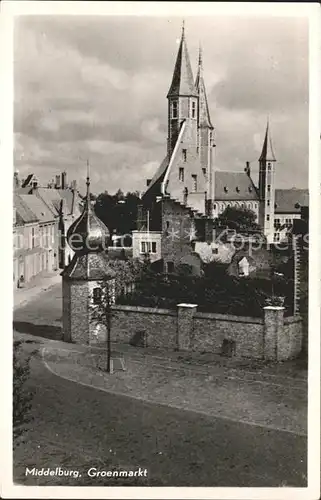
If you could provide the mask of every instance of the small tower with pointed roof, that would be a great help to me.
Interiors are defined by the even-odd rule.
[[[85,201],[82,213],[67,230],[67,242],[74,252],[74,256],[62,273],[63,299],[63,337],[65,341],[83,344],[93,344],[105,339],[106,330],[92,321],[92,307],[102,295],[102,283],[108,281],[111,290],[115,289],[115,274],[109,263],[107,252],[109,240],[109,230],[95,214],[90,199],[90,181],[88,168],[86,185],[87,189]]]
[[[269,119],[267,123],[266,131],[261,154],[259,160],[259,198],[260,202],[259,219],[260,226],[263,228],[264,235],[266,236],[268,242],[272,243],[273,241],[274,230],[275,190],[275,166],[276,160],[273,149],[269,126]]]
[[[199,49],[198,70],[196,78],[195,85],[198,97],[198,148],[201,165],[204,174],[207,180],[207,196],[209,203],[207,213],[207,215],[212,216],[212,212],[211,205],[214,199],[214,170],[213,148],[215,147],[214,138],[214,128],[212,124],[208,104],[203,72],[203,64],[202,49],[200,45]]]
[[[182,33],[171,85],[167,95],[168,103],[168,156],[171,156],[178,138],[182,122],[187,121],[189,125],[190,134],[190,139],[196,147],[197,137],[198,98],[194,82],[192,70],[188,51],[185,36],[185,30],[183,21]]]

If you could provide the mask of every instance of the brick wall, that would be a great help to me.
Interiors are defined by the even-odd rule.
[[[290,359],[297,357],[300,353],[302,349],[304,340],[304,336],[302,334],[302,320],[300,316],[295,316],[293,317],[289,317],[284,319],[283,331],[278,340],[278,360]]]
[[[111,329],[111,342],[128,343],[132,345],[176,350],[203,352],[210,352],[223,355],[225,347],[232,344],[233,355],[239,358],[243,357],[279,361],[296,357],[301,352],[302,338],[302,321],[300,317],[284,318],[284,308],[269,306],[264,308],[264,319],[207,313],[198,313],[196,304],[178,304],[176,311],[163,309],[116,305],[112,306]],[[90,324],[88,306],[89,284],[81,282],[65,282],[63,303],[64,309],[64,340],[82,344],[102,342],[106,339],[106,328],[102,325],[97,328],[97,324]]]
[[[191,348],[194,351],[221,353],[224,339],[235,341],[235,355],[239,357],[263,358],[263,352],[264,333],[263,328],[263,320],[254,318],[233,316],[208,313],[196,313],[194,317],[194,336]]]
[[[63,325],[64,331],[63,333],[65,341],[70,341],[81,344],[87,344],[89,341],[89,331],[88,326],[89,322],[88,311],[88,297],[89,293],[88,282],[67,280],[63,280],[63,314],[64,320]]]
[[[139,332],[146,332],[147,345],[151,347],[161,347],[171,349],[176,348],[176,338],[177,324],[176,313],[173,311],[159,309],[117,305],[113,306],[113,310],[111,323],[112,327],[112,341],[128,343],[135,343],[135,338],[139,341]]]
[[[175,266],[179,264],[181,260],[181,258],[191,253],[192,249],[189,236],[192,225],[192,221],[189,215],[189,211],[178,203],[176,203],[170,200],[163,200],[162,233],[162,239],[161,243],[162,247],[161,254],[165,264],[169,261],[174,263]]]

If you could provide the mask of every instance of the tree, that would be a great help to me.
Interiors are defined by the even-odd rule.
[[[111,195],[106,191],[97,197],[95,207],[95,213],[105,224],[108,228],[111,234],[114,233],[121,235],[131,234],[132,231],[136,229],[137,212],[140,201],[139,194],[136,192],[129,192],[125,195],[120,189],[113,195]]]
[[[246,208],[234,207],[227,207],[215,220],[216,226],[235,230],[240,232],[243,231],[259,231],[260,227],[256,221],[256,217],[255,213],[251,210]]]
[[[33,393],[25,387],[30,374],[30,360],[33,353],[26,355],[22,353],[21,348],[22,341],[15,341],[13,345],[13,443],[15,447],[18,442],[18,438],[21,438],[24,433],[27,429],[27,426],[32,420],[30,412],[32,405]]]

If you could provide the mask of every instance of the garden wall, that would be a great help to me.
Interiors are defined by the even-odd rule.
[[[264,308],[264,319],[257,318],[197,312],[197,304],[178,304],[177,311],[162,309],[117,305],[113,306],[111,326],[112,341],[151,347],[189,351],[208,352],[231,355],[256,359],[279,360],[289,359],[298,355],[301,349],[302,335],[302,321],[300,317],[284,318],[284,307],[269,306]]]

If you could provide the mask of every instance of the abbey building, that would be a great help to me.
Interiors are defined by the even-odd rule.
[[[244,170],[238,171],[218,171],[215,167],[215,151],[218,146],[215,141],[215,133],[207,98],[203,66],[203,58],[200,50],[196,79],[194,80],[184,29],[183,29],[172,79],[167,96],[168,106],[168,129],[166,154],[153,178],[147,180],[147,188],[143,196],[138,218],[137,230],[133,235],[133,255],[149,252],[152,260],[163,259],[166,265],[167,254],[173,254],[171,244],[175,245],[176,261],[197,232],[207,241],[211,241],[213,230],[213,220],[229,206],[246,207],[254,212],[264,235],[269,243],[278,242],[284,239],[295,218],[300,218],[301,206],[308,206],[308,190],[296,189],[276,189],[277,167],[277,159],[273,149],[269,123],[267,123],[261,155],[258,160],[259,166],[259,177],[257,185],[252,178],[250,164],[246,163]]]

